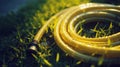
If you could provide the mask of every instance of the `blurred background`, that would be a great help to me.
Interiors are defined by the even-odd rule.
[[[0,15],[4,15],[11,11],[14,11],[15,12],[22,7],[29,3],[34,3],[38,1],[39,0],[0,0]],[[106,0],[91,0],[91,2],[97,2],[106,3],[119,4],[119,0],[110,0],[112,1]]]
[[[15,12],[19,9],[23,7],[27,4],[33,3],[38,0],[0,0],[0,13],[1,15],[5,15],[9,12],[14,11]]]

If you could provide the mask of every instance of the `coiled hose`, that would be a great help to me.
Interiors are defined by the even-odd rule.
[[[81,36],[78,34],[76,32],[80,23],[89,23],[93,24],[90,22],[105,21],[109,21],[113,23],[118,24],[120,27],[120,7],[118,6],[108,4],[92,3],[86,3],[88,4],[84,4],[65,9],[58,13],[50,19],[48,21],[38,32],[35,36],[34,38],[34,42],[32,43],[36,44],[38,43],[48,27],[49,27],[49,25],[54,23],[54,38],[59,47],[64,51],[73,57],[78,59],[81,60],[81,59],[87,62],[98,62],[100,57],[102,56],[104,57],[103,62],[104,63],[120,63],[120,32],[115,33],[107,36],[95,38],[90,38]],[[109,45],[108,40],[112,41],[112,43],[110,44]],[[110,45],[114,45],[111,48]],[[33,49],[33,47],[30,47],[30,49]],[[94,57],[93,55],[94,53]]]

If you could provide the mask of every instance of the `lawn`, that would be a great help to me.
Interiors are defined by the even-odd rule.
[[[40,44],[39,43],[39,49],[37,53],[33,54],[30,55],[27,51],[27,50],[35,35],[42,26],[43,25],[45,24],[47,20],[60,11],[66,8],[84,3],[95,2],[104,3],[115,4],[119,4],[120,1],[118,0],[114,1],[104,0],[37,0],[36,2],[27,4],[26,6],[20,8],[16,13],[14,12],[10,12],[5,16],[0,16],[0,53],[0,67],[99,67],[103,66],[108,67],[111,65],[103,65],[98,63],[98,64],[82,62],[81,60],[78,60],[71,57],[67,54],[62,51],[56,44],[53,38],[52,32],[49,29],[43,37]],[[40,45],[41,43],[44,45]]]

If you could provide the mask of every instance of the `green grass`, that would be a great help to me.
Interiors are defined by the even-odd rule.
[[[70,57],[69,55],[65,53],[58,47],[54,41],[52,34],[51,33],[53,32],[48,31],[49,34],[45,34],[41,41],[43,45],[40,44],[39,47],[39,51],[38,49],[37,54],[32,54],[32,57],[29,56],[26,51],[28,47],[29,43],[31,43],[34,37],[34,36],[41,27],[44,23],[45,24],[48,19],[50,19],[50,17],[54,15],[60,11],[66,8],[84,3],[91,2],[90,0],[37,0],[39,1],[32,3],[34,4],[29,4],[24,7],[21,8],[17,13],[11,12],[8,15],[0,17],[0,53],[0,67],[51,67],[49,66],[58,67],[91,67],[100,66],[98,65],[86,63],[83,62]],[[102,0],[92,0],[92,2],[106,2],[108,1]],[[114,4],[118,4],[118,1],[114,3]],[[46,42],[47,39],[47,44]]]
[[[108,36],[113,34],[119,32],[119,27],[120,29],[119,25],[111,22],[89,22],[91,23],[83,24],[84,23],[79,24],[78,31],[77,32],[79,35],[91,38],[94,38],[95,36],[95,38]],[[90,34],[87,34],[88,33]]]

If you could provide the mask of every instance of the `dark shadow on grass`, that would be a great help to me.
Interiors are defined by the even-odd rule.
[[[24,27],[25,23],[29,23],[30,20],[34,15],[38,9],[41,10],[42,10],[42,8],[38,8],[47,2],[45,1],[47,0],[36,0],[38,1],[26,4],[26,6],[22,7],[20,7],[22,8],[17,11],[19,12],[14,13],[16,12],[10,12],[6,15],[4,16],[0,16],[0,54],[1,52],[0,57],[0,67],[2,67],[3,64],[5,64],[9,67],[23,67],[19,65],[21,65],[25,66],[21,63],[21,59],[23,63],[23,60],[28,61],[28,63],[25,63],[28,65],[32,67],[34,67],[30,65],[31,62],[34,62],[34,65],[36,62],[33,61],[33,58],[29,59],[30,60],[23,58],[22,57],[22,56],[26,57],[26,56],[22,54],[25,54],[25,51],[22,51],[23,48],[23,50],[25,49],[25,45],[23,43],[21,48],[21,46],[17,39],[15,38],[17,34],[14,33],[17,32],[17,27],[22,27],[24,30]],[[16,52],[14,52],[15,50],[11,49],[10,46],[18,46],[14,49],[18,48],[16,49],[20,50],[20,53]],[[13,36],[11,40],[10,37],[12,36]],[[14,56],[17,54],[18,54],[18,56]],[[27,57],[29,58],[28,55]],[[4,41],[6,42],[3,42]]]
[[[11,34],[13,33],[11,32],[16,32],[18,25],[19,27],[22,23],[23,25],[27,22],[29,22],[30,18],[32,18],[38,9],[41,10],[43,9],[41,8],[42,9],[38,8],[43,5],[46,1],[47,0],[36,0],[32,2],[26,4],[26,6],[22,7],[21,6],[21,10],[20,8],[17,12],[10,11],[12,12],[10,12],[6,15],[4,16],[0,16],[0,37],[9,36]]]

